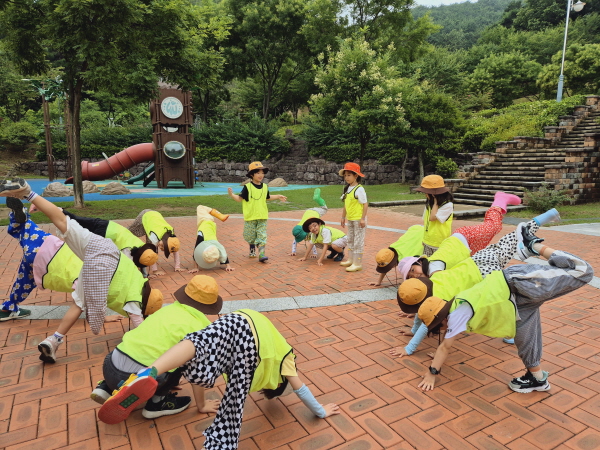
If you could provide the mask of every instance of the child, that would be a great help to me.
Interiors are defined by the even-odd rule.
[[[328,209],[325,202],[320,195],[320,189],[316,188],[312,199],[317,203],[318,207],[307,209],[303,215],[301,221],[293,227],[292,232],[294,238],[292,242],[292,250],[289,256],[296,256],[297,244],[309,238],[309,234],[303,230],[302,226],[307,219],[315,217],[319,218],[325,215]],[[313,254],[310,256],[316,259],[317,255],[316,247],[313,247]],[[334,251],[327,257],[330,259],[334,258],[336,255]]]
[[[526,249],[529,243],[543,241],[534,234],[543,224],[560,220],[557,210],[552,209],[526,223],[519,224],[516,230],[502,237],[497,244],[493,244],[478,252],[473,256],[453,265],[452,269],[444,270],[445,262],[452,259],[454,255],[461,251],[459,241],[454,242],[454,236],[444,241],[440,249],[429,258],[406,258],[397,266],[407,281],[401,284],[398,290],[397,299],[402,312],[406,314],[413,314],[417,312],[420,305],[427,297],[433,295],[448,301],[452,299],[458,292],[468,289],[478,283],[489,274],[503,269],[517,251],[521,260],[525,260],[529,254]],[[402,334],[414,336],[405,348],[399,347],[392,349],[390,353],[394,356],[412,355],[427,333],[419,318],[415,317],[411,332]]]
[[[129,315],[135,327],[141,323],[143,315],[148,315],[160,308],[162,304],[162,293],[156,289],[152,289],[131,260],[121,253],[112,241],[94,234],[80,226],[77,222],[64,215],[61,209],[33,192],[25,180],[20,178],[0,181],[0,196],[19,198],[26,198],[51,220],[58,230],[59,235],[78,258],[83,262],[79,276],[72,295],[75,304],[70,307],[61,322],[56,332],[40,343],[38,347],[41,361],[54,363],[56,359],[56,352],[65,335],[77,320],[83,311],[93,333],[98,334],[103,326],[107,306],[122,315]],[[38,276],[35,272],[37,262],[40,262],[40,279],[54,275],[65,282],[61,271],[70,270],[62,262],[56,266],[57,273],[50,273],[53,259],[58,252],[50,248],[48,252],[42,251],[45,243],[53,244],[47,237],[34,260],[34,277]],[[71,278],[66,278],[67,286]],[[68,285],[68,293],[72,290]]]
[[[119,386],[120,381],[127,380],[131,372],[136,372],[151,364],[188,334],[205,328],[212,322],[205,316],[219,314],[223,301],[218,294],[218,283],[211,277],[197,274],[188,284],[183,286],[174,293],[175,303],[162,308],[147,319],[138,327],[125,333],[121,343],[105,357],[103,368],[103,379],[92,392],[91,398],[102,405]],[[182,372],[181,367],[157,377],[158,386],[155,395],[146,404],[142,412],[144,418],[155,418],[180,412],[186,409],[191,403],[190,396],[177,397],[175,393],[170,392],[179,382]],[[215,410],[219,403],[213,400],[208,402]]]
[[[225,222],[230,215],[223,215],[215,209],[200,205],[197,208],[197,238],[193,255],[194,260],[196,264],[196,268],[190,269],[187,273],[196,273],[200,268],[205,269],[210,269],[215,267],[219,264],[224,265],[227,272],[235,270],[230,266],[226,250],[223,246],[217,239],[216,228],[216,224],[213,217],[217,217],[221,221]]]
[[[172,252],[174,257],[174,269],[177,273],[187,270],[180,267],[180,257],[179,253],[180,247],[180,242],[174,232],[174,228],[169,224],[159,212],[147,209],[140,212],[128,230],[136,236],[144,236],[153,244],[163,251],[166,259]],[[158,267],[156,263],[149,268],[149,278],[153,278],[156,276],[165,275],[164,271],[158,271]]]
[[[99,412],[98,419],[110,424],[122,422],[140,404],[153,396],[157,385],[155,378],[171,369],[181,367],[185,378],[191,383],[199,412],[215,412],[205,401],[203,388],[212,388],[218,377],[223,373],[227,378],[226,390],[212,424],[203,433],[206,438],[204,445],[205,450],[230,450],[238,447],[244,405],[248,393],[262,390],[268,399],[281,395],[288,382],[306,406],[318,417],[323,418],[339,413],[339,407],[334,404],[320,405],[298,375],[293,349],[267,318],[258,312],[245,309],[223,316],[202,330],[188,334],[177,344],[152,363],[152,367],[131,375],[116,394],[105,402]]]
[[[77,221],[82,227],[87,229],[93,233],[112,240],[120,251],[135,263],[137,267],[144,271],[146,268],[156,264],[158,259],[157,248],[154,244],[143,242],[126,228],[115,222],[97,218],[92,218],[77,216],[63,209],[63,213],[67,216]]]
[[[304,231],[310,234],[310,243],[303,258],[300,258],[299,261],[303,261],[307,259],[309,253],[315,246],[323,249],[322,255],[317,261],[317,265],[321,266],[330,246],[333,254],[335,256],[334,261],[342,261],[344,250],[347,245],[347,237],[342,231],[325,225],[325,222],[319,218],[314,217],[307,220],[302,226]]]
[[[346,184],[341,198],[344,203],[344,208],[342,214],[341,225],[343,229],[346,225],[346,220],[348,220],[348,260],[340,263],[349,272],[354,272],[362,270],[362,260],[366,227],[366,221],[368,206],[366,193],[360,182],[364,176],[360,171],[360,165],[350,162],[345,164],[344,169],[339,171],[339,175],[344,178]]]
[[[547,247],[538,241],[528,241],[523,251],[528,257],[541,256],[548,260],[548,265],[525,264],[512,266],[500,271],[495,271],[474,287],[459,293],[449,301],[430,296],[419,308],[418,314],[430,333],[439,335],[442,328],[447,328],[446,335],[435,353],[434,359],[418,387],[425,391],[434,389],[436,376],[440,374],[444,362],[456,338],[464,331],[491,337],[514,337],[518,353],[526,369],[526,375],[512,379],[508,384],[511,390],[521,393],[549,390],[548,373],[540,368],[543,347],[541,321],[539,309],[543,303],[578,289],[593,280],[594,271],[588,263],[577,256]]]
[[[280,200],[286,202],[287,198],[282,195],[270,195],[267,186],[262,182],[269,169],[263,166],[260,161],[250,163],[247,176],[252,181],[245,184],[240,195],[234,194],[232,189],[228,188],[229,196],[237,202],[242,202],[244,221],[244,239],[250,244],[250,250],[249,257],[252,258],[256,257],[256,248],[258,247],[259,262],[266,262],[268,258],[265,253],[265,249],[267,241],[267,228],[268,210],[266,200]]]
[[[427,197],[427,203],[424,211],[423,218],[425,230],[423,241],[424,250],[423,254],[428,257],[439,247],[443,240],[451,235],[453,215],[453,196],[445,186],[443,178],[438,175],[430,175],[423,178],[421,185],[416,191],[425,193]]]

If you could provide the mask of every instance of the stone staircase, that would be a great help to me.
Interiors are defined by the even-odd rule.
[[[596,134],[600,133],[600,110],[588,108],[580,117],[572,116],[561,117],[561,124],[557,127],[546,127],[546,138],[537,138],[517,137],[512,141],[497,143],[498,147],[497,152],[493,154],[492,160],[466,181],[453,193],[456,203],[488,207],[492,202],[495,192],[499,190],[511,193],[523,198],[525,189],[530,190],[537,190],[544,181],[550,181],[546,170],[551,167],[565,167],[567,156],[586,148],[584,135]]]

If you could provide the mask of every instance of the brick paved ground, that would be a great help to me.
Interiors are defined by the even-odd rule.
[[[388,350],[409,340],[398,335],[398,328],[410,321],[398,318],[396,300],[339,306],[265,313],[297,351],[299,369],[320,401],[340,403],[343,413],[322,421],[311,416],[293,393],[270,402],[253,393],[246,403],[240,449],[377,449],[556,448],[589,449],[600,448],[600,350],[600,290],[588,285],[577,292],[545,304],[543,311],[546,368],[551,372],[552,391],[520,395],[507,389],[506,382],[523,371],[514,346],[503,344],[501,340],[472,335],[461,338],[445,366],[437,388],[426,395],[415,387],[429,362],[427,354],[438,342],[430,338],[414,356],[400,359],[390,358]],[[124,424],[108,426],[96,420],[97,405],[88,398],[93,385],[101,378],[101,364],[106,353],[117,345],[128,323],[106,323],[102,333],[94,337],[82,319],[77,322],[58,354],[58,363],[44,366],[38,359],[37,344],[56,329],[58,321],[40,320],[0,323],[0,448],[13,449],[183,449],[202,448],[202,432],[213,418],[197,413],[194,407],[180,414],[151,421],[143,419],[138,409]],[[331,262],[320,268],[313,261],[301,263],[288,256],[293,221],[271,221],[269,225],[269,264],[263,265],[247,258],[247,248],[241,237],[242,220],[234,218],[219,226],[220,241],[228,248],[235,272],[212,271],[220,284],[225,300],[284,297],[369,289],[367,282],[376,279],[372,261],[377,250],[398,238],[397,232],[368,230],[364,272],[349,274]],[[570,250],[600,268],[600,238],[546,230],[539,232],[549,246]],[[0,228],[0,293],[7,294],[22,254],[15,242]],[[419,222],[419,217],[373,209],[369,213],[369,225],[402,229]],[[183,266],[190,266],[195,224],[193,218],[170,219],[183,243]],[[168,274],[153,283],[168,295],[192,276],[186,273],[174,273],[171,266],[162,262]],[[27,303],[42,305],[68,304],[64,293],[34,292]],[[274,213],[273,218],[300,218],[300,212]],[[325,219],[337,222],[341,211],[333,209]],[[224,387],[222,382],[210,395],[220,397]],[[182,394],[191,395],[190,385],[184,384]],[[468,222],[456,221],[456,227]]]

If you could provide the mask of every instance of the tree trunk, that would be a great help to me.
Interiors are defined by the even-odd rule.
[[[365,138],[361,138],[360,141],[360,153],[359,164],[361,167],[362,168],[368,142],[368,139]]]
[[[402,163],[401,174],[401,182],[403,185],[406,181],[406,167],[409,154],[407,150],[404,159]]]
[[[269,84],[267,88],[267,91],[264,96],[263,103],[263,119],[266,120],[268,119],[270,102],[272,95],[273,87]]]
[[[83,193],[82,179],[81,162],[80,137],[80,110],[82,86],[82,81],[80,78],[76,83],[69,94],[69,103],[71,131],[72,161],[73,187],[74,191],[74,208],[85,208]]]
[[[71,129],[71,117],[70,112],[69,101],[67,97],[65,100],[65,108],[64,112],[65,118],[65,136],[67,152],[66,172],[67,178],[72,176],[72,158]]]
[[[48,175],[49,181],[53,182],[55,178],[54,163],[54,157],[52,153],[52,143],[50,125],[50,117],[49,106],[44,93],[41,97],[42,99],[43,115],[44,123],[45,137],[45,141],[47,157],[48,171]]]
[[[417,184],[420,184],[422,180],[424,177],[424,167],[423,156],[422,152],[418,152],[418,156],[419,174],[419,179],[417,180]]]
[[[207,91],[203,97],[201,93],[202,107],[203,108],[202,115],[202,119],[203,123],[207,123],[208,116],[208,112],[210,95],[210,91]]]

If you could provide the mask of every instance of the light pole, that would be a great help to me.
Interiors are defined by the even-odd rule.
[[[561,102],[562,98],[563,88],[564,74],[563,76],[566,48],[567,38],[570,13],[571,9],[576,12],[580,12],[586,4],[586,3],[579,1],[573,5],[573,0],[568,0],[567,8],[566,13],[566,18],[563,47],[561,64],[561,68],[558,82],[557,97],[557,102]]]

